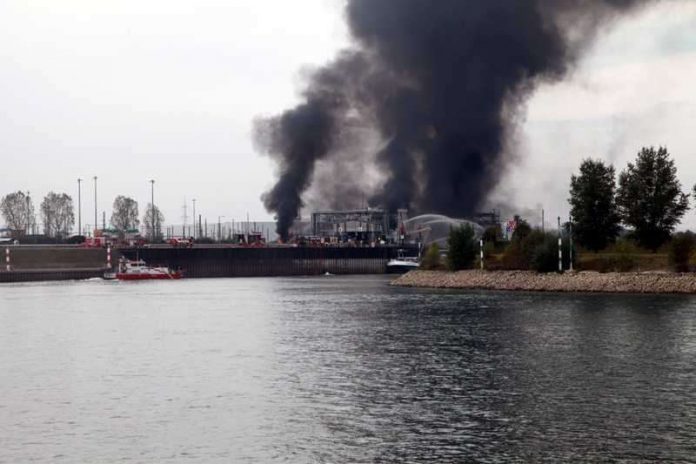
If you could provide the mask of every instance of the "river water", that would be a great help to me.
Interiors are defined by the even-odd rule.
[[[224,279],[131,283],[97,281],[0,285],[0,462],[105,463],[198,462],[202,463],[543,462],[584,461],[696,461],[696,298],[680,296],[573,295],[430,291],[392,288],[385,277],[326,277],[308,278]]]

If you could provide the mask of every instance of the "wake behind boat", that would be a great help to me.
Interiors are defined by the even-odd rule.
[[[183,277],[183,273],[179,271],[172,271],[167,267],[152,267],[147,265],[144,261],[140,260],[133,261],[127,260],[119,262],[119,270],[115,275],[116,279],[125,281],[138,280],[169,280],[180,279]]]

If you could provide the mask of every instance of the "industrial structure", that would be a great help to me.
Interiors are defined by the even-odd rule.
[[[355,242],[360,243],[397,243],[428,244],[437,241],[441,246],[445,242],[451,228],[469,224],[473,227],[479,237],[488,227],[501,227],[500,213],[495,211],[475,213],[469,217],[461,219],[434,214],[427,214],[409,218],[407,209],[400,209],[394,212],[379,208],[368,208],[366,209],[339,211],[316,211],[311,214],[311,228],[308,232],[306,227],[301,228],[314,237],[327,240],[331,243]]]
[[[404,239],[402,225],[408,217],[408,212],[404,209],[400,209],[395,212],[391,212],[380,208],[367,208],[358,210],[336,211],[316,211],[311,214],[311,236],[329,238],[333,241],[343,242],[380,243],[395,242]]]

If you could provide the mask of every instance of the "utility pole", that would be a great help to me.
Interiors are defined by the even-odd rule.
[[[151,187],[151,225],[150,223],[151,229],[151,242],[154,242],[155,238],[155,227],[156,217],[155,213],[154,194],[154,185],[155,181],[154,179],[150,179]]]
[[[78,184],[78,231],[77,235],[82,235],[81,222],[81,183],[82,179],[78,178],[77,180]]]
[[[95,231],[98,227],[97,200],[97,176],[93,176],[94,184],[94,225]]]
[[[183,220],[182,229],[182,237],[185,237],[186,235],[187,222],[188,218],[187,213],[187,202],[185,197],[184,196],[184,201],[182,209],[183,211],[182,222]]]
[[[545,232],[545,212],[543,208],[542,208],[541,212],[542,224],[542,232]]]

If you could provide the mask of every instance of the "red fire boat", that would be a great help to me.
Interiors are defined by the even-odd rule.
[[[119,264],[119,272],[116,273],[116,279],[129,281],[134,280],[169,280],[180,279],[183,277],[183,273],[179,271],[172,271],[167,267],[154,267],[148,266],[143,260],[138,260],[134,261],[124,261]]]

